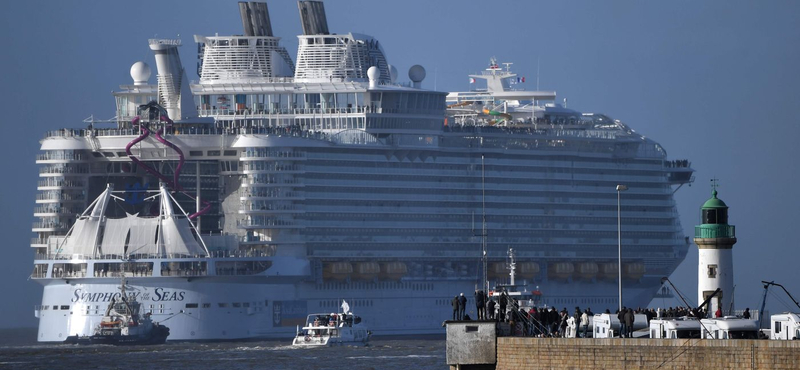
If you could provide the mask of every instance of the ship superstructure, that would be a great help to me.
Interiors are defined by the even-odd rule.
[[[378,40],[365,34],[330,34],[321,2],[300,1],[302,31],[295,63],[272,32],[266,3],[239,3],[245,31],[243,36],[197,36],[199,81],[189,81],[178,55],[179,40],[149,40],[157,63],[156,84],[150,84],[150,66],[139,61],[130,69],[134,82],[114,93],[118,112],[113,122],[93,122],[84,129],[64,129],[48,133],[42,141],[41,169],[32,247],[37,251],[32,278],[44,285],[42,304],[38,307],[40,341],[63,341],[68,335],[84,335],[97,325],[122,273],[144,309],[158,322],[169,320],[170,340],[230,339],[291,336],[310,312],[334,311],[345,298],[376,334],[438,333],[453,295],[474,290],[481,275],[481,238],[486,237],[489,279],[504,280],[506,249],[516,250],[516,276],[545,290],[549,305],[616,306],[617,249],[615,184],[628,184],[622,205],[624,274],[627,306],[647,305],[660,286],[660,277],[671,274],[688,249],[672,195],[675,188],[692,180],[688,161],[669,160],[662,146],[605,115],[580,113],[554,104],[556,93],[511,91],[497,72],[492,90],[450,94],[422,89],[425,71],[420,65],[409,68],[410,83],[402,84]],[[183,240],[199,233],[205,243],[194,253],[166,253],[167,248],[137,249],[143,238],[130,217],[161,217],[162,207],[149,193],[158,191],[163,183],[192,224],[182,224]],[[78,217],[109,186],[119,191],[113,207]],[[96,228],[93,239],[71,240],[69,230],[91,221]],[[128,225],[129,234],[112,233],[114,225]],[[156,226],[154,238],[167,232]],[[105,233],[116,235],[106,246]]]

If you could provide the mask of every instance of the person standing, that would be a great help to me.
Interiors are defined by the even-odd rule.
[[[580,324],[582,333],[581,336],[583,338],[587,338],[589,319],[588,313],[589,311],[587,308],[582,314],[580,318]]]
[[[477,320],[484,320],[486,319],[485,314],[485,295],[483,291],[481,290],[476,290],[475,293],[475,302],[477,310]]]
[[[460,293],[460,295],[458,298],[458,306],[459,312],[458,314],[459,320],[463,320],[464,318],[467,300],[463,293]]]
[[[459,301],[458,296],[454,296],[453,301],[452,299],[453,316],[453,320],[459,320],[458,311],[459,313]]]
[[[489,298],[489,300],[487,304],[488,315],[488,319],[493,320],[495,320],[495,310],[496,302],[491,298]]]
[[[619,337],[622,338],[626,337],[627,331],[627,327],[625,323],[625,313],[627,312],[627,308],[623,306],[622,310],[618,310],[617,317],[620,323],[620,330]]]
[[[632,338],[633,326],[635,319],[634,313],[632,309],[629,308],[626,312],[624,317],[625,321],[626,330],[627,338]]]
[[[745,319],[750,319],[751,317],[750,311],[748,306],[743,313],[742,317]]]
[[[507,298],[508,297],[504,294],[502,292],[499,301],[499,309],[498,318],[500,322],[505,322],[506,318]]]

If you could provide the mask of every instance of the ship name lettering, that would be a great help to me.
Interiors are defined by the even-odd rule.
[[[153,301],[184,301],[185,292],[181,291],[170,291],[163,288],[155,288],[155,296]]]

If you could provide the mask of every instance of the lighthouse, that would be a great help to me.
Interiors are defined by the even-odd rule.
[[[733,266],[732,249],[737,240],[735,236],[735,227],[728,224],[728,207],[718,196],[716,181],[712,179],[712,197],[704,203],[701,209],[701,224],[696,226],[694,242],[698,246],[699,254],[698,285],[698,303],[703,302],[719,288],[720,292],[715,295],[709,303],[708,312],[712,315],[719,307],[724,314],[731,314],[733,310],[732,304],[733,300]]]

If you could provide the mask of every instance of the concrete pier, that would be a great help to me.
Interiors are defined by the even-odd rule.
[[[787,370],[800,368],[800,341],[773,340],[661,339],[619,339],[541,338],[503,336],[504,332],[499,324],[491,322],[463,321],[447,321],[447,364],[451,369],[542,370],[614,369],[717,370],[738,369],[767,370]]]
[[[755,369],[762,370],[797,369],[800,365],[800,341],[750,340],[674,339],[587,339],[500,337],[497,341],[497,370],[546,369],[562,370],[587,369],[631,369],[698,370],[703,369],[724,370]]]

